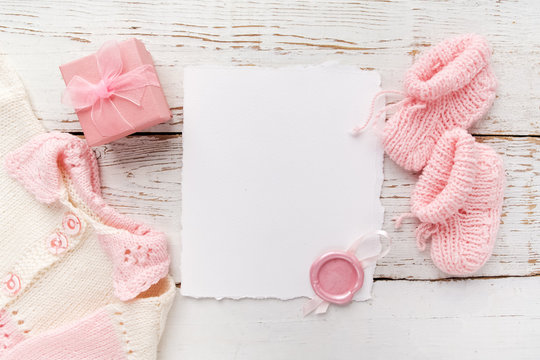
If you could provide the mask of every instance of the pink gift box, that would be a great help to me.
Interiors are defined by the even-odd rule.
[[[95,91],[103,79],[98,63],[99,52],[79,59],[60,66],[60,70],[69,91],[71,79],[78,80],[79,85],[82,81],[87,88],[98,93],[95,105],[100,111],[93,110],[91,106],[75,108],[87,142],[91,146],[96,146],[108,143],[133,133],[167,121],[172,117],[170,110],[156,75],[152,58],[142,42],[136,39],[129,39],[112,45],[121,59],[121,76],[130,72],[139,74],[143,66],[154,77],[156,85],[144,85],[133,91],[138,92],[141,97],[131,101],[129,96],[113,93],[109,94],[107,85]],[[103,105],[99,105],[100,99],[104,98]]]

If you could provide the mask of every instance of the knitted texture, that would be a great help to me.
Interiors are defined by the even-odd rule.
[[[13,319],[8,312],[2,309],[0,312],[0,355],[2,355],[6,350],[11,348],[24,339],[24,336],[22,332],[18,327]]]
[[[0,165],[0,225],[4,232],[0,242],[0,359],[32,359],[36,354],[21,349],[40,348],[46,356],[38,358],[57,359],[43,349],[58,349],[58,340],[64,350],[72,349],[74,354],[66,355],[63,359],[95,359],[94,354],[82,349],[86,337],[93,342],[93,348],[109,349],[102,359],[115,359],[117,355],[116,343],[120,344],[122,356],[130,360],[142,360],[155,359],[160,335],[175,292],[171,279],[158,280],[167,274],[168,261],[165,238],[163,234],[119,214],[104,202],[100,192],[99,175],[96,158],[84,143],[70,135],[46,134],[33,113],[20,80],[0,56],[0,164],[6,164],[14,178]],[[105,312],[114,326],[114,336],[110,335],[111,328],[104,322],[102,327],[84,326],[93,322],[87,320],[99,312]],[[63,329],[70,329],[71,336],[64,336]],[[119,298],[132,299],[125,304]],[[88,357],[75,357],[80,353]]]
[[[32,360],[46,359],[51,360],[63,360],[67,359],[78,360],[86,359],[105,360],[122,360],[126,359],[119,337],[115,333],[114,326],[106,311],[100,310],[95,314],[75,324],[59,328],[31,338],[17,345],[2,357],[6,360],[17,360],[21,359]]]
[[[65,192],[64,179],[71,183],[84,204],[91,212],[89,219],[96,219],[94,224],[102,245],[114,264],[113,276],[116,295],[122,300],[130,300],[168,274],[169,262],[166,237],[163,233],[157,232],[118,213],[111,207],[107,205],[101,196],[98,167],[94,154],[85,142],[70,134],[48,133],[35,136],[29,142],[6,157],[6,168],[11,175],[22,183],[28,191],[35,195],[38,200],[48,204],[58,201]]]
[[[131,354],[138,354],[137,359],[150,359],[155,358],[155,347],[163,330],[164,323],[161,314],[162,303],[170,304],[174,294],[174,282],[170,278],[164,279],[160,295],[147,298],[142,298],[134,302],[110,304],[98,310],[94,313],[80,320],[46,332],[17,343],[4,353],[2,359],[9,360],[38,360],[42,359],[53,360],[120,360],[136,358]]]
[[[501,158],[491,147],[475,142],[474,138],[463,129],[455,129],[446,132],[437,144],[414,190],[411,200],[411,211],[421,222],[416,231],[417,243],[420,249],[424,251],[427,241],[431,237],[431,257],[436,266],[445,273],[462,276],[473,273],[482,267],[491,255],[499,225],[503,198],[504,172]]]
[[[406,73],[405,80],[406,97],[395,114],[390,117],[385,126],[383,138],[385,150],[391,159],[404,168],[415,172],[423,169],[427,162],[436,143],[445,131],[456,128],[468,128],[487,113],[495,98],[496,80],[489,64],[491,50],[483,37],[471,33],[443,41],[417,60]]]

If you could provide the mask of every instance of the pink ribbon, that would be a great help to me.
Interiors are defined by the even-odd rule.
[[[62,100],[65,103],[69,103],[78,111],[91,108],[91,120],[99,133],[103,136],[113,135],[124,129],[135,129],[133,125],[123,116],[112,100],[114,96],[122,98],[140,107],[146,86],[161,86],[152,65],[146,63],[122,74],[123,64],[119,47],[117,42],[112,41],[104,44],[96,54],[98,70],[101,80],[95,84],[77,75],[72,78],[68,84]],[[111,117],[116,115],[117,120]]]

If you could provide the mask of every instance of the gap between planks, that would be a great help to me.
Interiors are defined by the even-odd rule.
[[[374,282],[387,281],[397,281],[420,282],[454,282],[474,280],[492,280],[514,278],[533,278],[537,277],[540,278],[540,274],[531,274],[529,275],[511,275],[489,276],[482,276],[458,277],[454,277],[435,279],[408,279],[392,278],[378,277],[374,278]],[[181,289],[181,282],[175,283],[176,288]]]
[[[536,134],[527,135],[521,134],[471,134],[475,137],[480,138],[506,138],[504,137],[513,138],[525,138],[529,137],[532,138],[536,138],[540,137],[540,134],[536,135]],[[172,132],[164,131],[158,131],[154,132],[139,132],[128,135],[127,137],[148,136],[166,136],[177,137],[182,136],[183,132],[170,131]],[[76,136],[83,137],[85,133],[81,132],[66,132]]]
[[[180,135],[164,135],[132,136],[94,149],[102,168],[103,192],[108,201],[125,213],[153,225],[169,234],[173,258],[173,274],[177,274],[179,269],[180,237],[182,141]],[[503,156],[507,173],[507,185],[499,235],[493,255],[486,265],[473,277],[500,276],[527,276],[540,274],[540,220],[537,208],[540,203],[540,142],[537,137],[480,137],[479,141],[489,143]],[[399,168],[391,161],[384,161],[385,179],[383,185],[381,199],[386,209],[384,228],[395,238],[394,250],[386,258],[382,259],[377,269],[376,278],[407,279],[438,279],[447,277],[433,266],[428,252],[419,252],[416,248],[413,234],[415,225],[412,221],[403,224],[402,231],[393,230],[391,219],[408,210],[410,196],[417,177]]]
[[[7,54],[25,83],[37,114],[50,129],[65,131],[81,131],[75,114],[60,104],[59,97],[64,86],[57,66],[97,50],[102,43],[112,37],[125,38],[135,36],[144,41],[154,58],[164,91],[173,110],[173,121],[154,127],[156,131],[181,131],[183,114],[182,70],[185,66],[207,64],[246,66],[283,66],[334,61],[378,70],[383,78],[383,88],[401,89],[405,70],[428,48],[445,38],[459,33],[476,32],[485,35],[493,48],[492,64],[499,82],[495,104],[485,120],[473,127],[470,132],[492,135],[503,134],[540,135],[539,109],[540,63],[536,60],[540,52],[540,43],[536,34],[540,33],[540,6],[536,0],[508,1],[398,1],[382,2],[304,1],[300,4],[286,0],[266,1],[238,0],[233,3],[210,2],[204,6],[193,0],[161,2],[157,7],[148,2],[131,2],[96,0],[91,5],[82,3],[76,7],[61,2],[44,0],[37,6],[28,0],[2,3],[0,34],[1,52]]]

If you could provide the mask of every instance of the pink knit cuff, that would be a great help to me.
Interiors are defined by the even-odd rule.
[[[116,296],[123,301],[132,299],[168,274],[169,260],[166,237],[163,233],[158,232],[119,213],[105,202],[101,195],[98,164],[96,158],[86,142],[70,134],[54,133],[36,135],[26,144],[17,150],[7,155],[5,165],[9,174],[20,182],[30,193],[34,194],[39,201],[50,204],[59,200],[66,190],[64,181],[65,177],[85,206],[109,229],[103,234],[100,229],[96,229],[102,246],[113,262],[114,270],[113,276]],[[92,214],[88,214],[91,219]]]
[[[420,221],[430,223],[441,223],[456,213],[464,204],[471,191],[477,170],[474,138],[463,129],[459,128],[446,132],[438,142],[433,152],[430,160],[420,177],[411,198],[411,211]]]
[[[123,349],[122,344],[109,315],[103,309],[80,321],[29,338],[19,343],[4,355],[3,360],[38,360],[42,359],[53,360],[63,360],[67,359],[74,360],[123,360],[127,359]]]
[[[469,84],[476,75],[489,64],[491,49],[484,38],[475,34],[468,34],[446,40],[440,43],[419,59],[407,72],[405,78],[405,88],[409,96],[425,101],[431,101],[458,90]]]
[[[160,279],[164,278],[168,274],[169,262],[167,248],[167,240],[165,234],[150,229],[142,234],[127,233],[113,234],[102,234],[98,235],[100,243],[102,247],[113,261],[115,268],[113,275],[115,294],[119,299],[124,301],[132,299],[142,292],[148,289]]]
[[[19,343],[24,340],[24,334],[20,329],[16,322],[8,311],[4,309],[0,309],[0,358],[3,359],[8,351]]]

